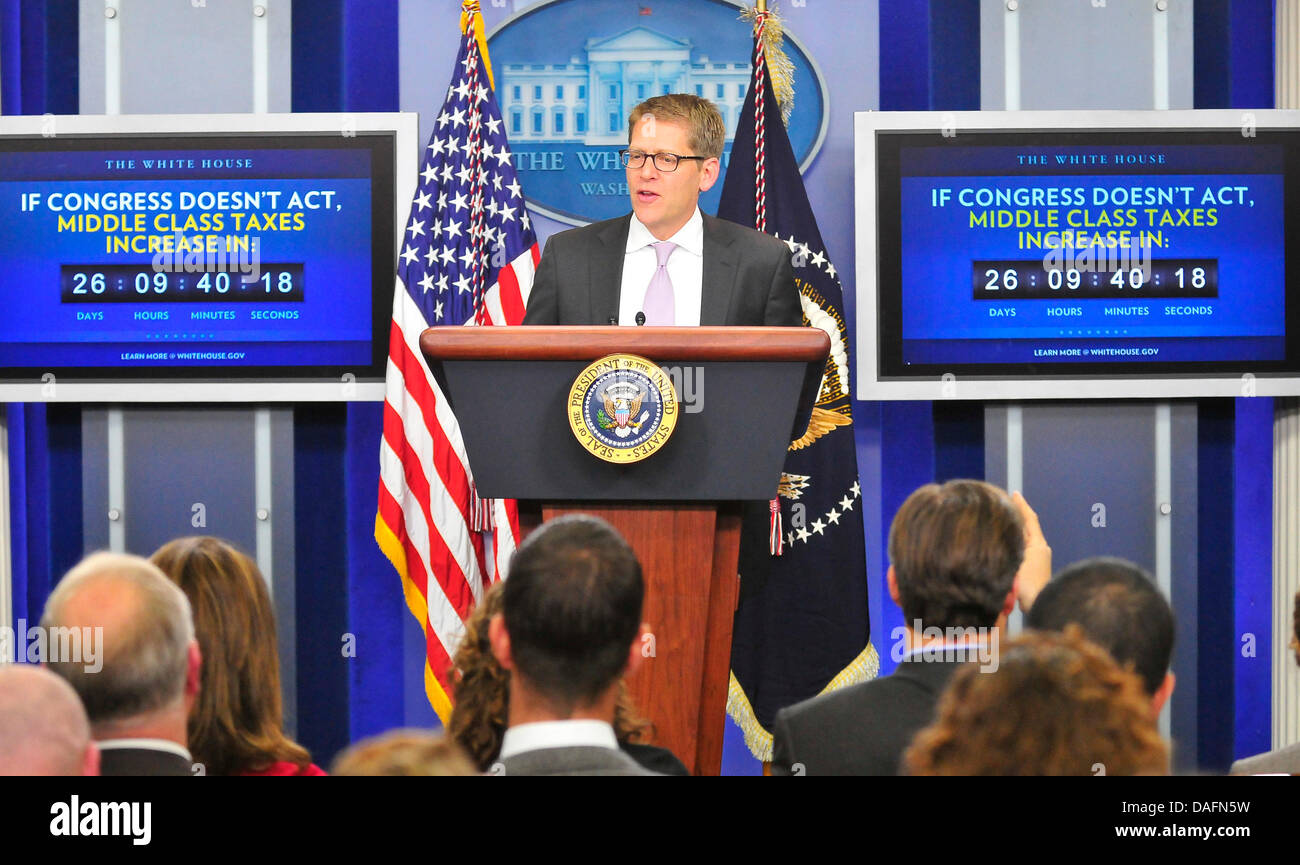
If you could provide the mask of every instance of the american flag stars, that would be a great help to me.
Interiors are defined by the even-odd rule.
[[[497,107],[486,87],[473,88],[465,77],[448,88],[448,102],[436,116],[434,133],[428,145],[401,258],[404,283],[417,287],[419,296],[446,296],[454,287],[456,299],[448,302],[424,301],[431,323],[459,323],[473,312],[463,306],[463,295],[473,295],[476,277],[482,276],[479,285],[490,286],[495,281],[494,262],[510,261],[535,241]],[[469,63],[461,63],[468,75]]]

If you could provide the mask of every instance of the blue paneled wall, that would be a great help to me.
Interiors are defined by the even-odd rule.
[[[298,734],[323,764],[348,741],[394,726],[436,724],[423,693],[422,635],[403,604],[397,577],[372,540],[382,408],[375,403],[303,406],[293,408],[296,679]],[[1221,769],[1234,757],[1268,748],[1272,404],[1266,400],[1205,400],[1194,405],[1193,536],[1175,540],[1195,547],[1195,601],[1178,613],[1196,636],[1193,719],[1195,763]],[[980,0],[819,0],[786,8],[788,26],[820,66],[829,88],[830,121],[826,143],[804,178],[831,256],[844,279],[848,320],[855,314],[852,115],[857,110],[968,110],[980,108],[987,60],[1003,46],[981,44],[982,21],[1003,4]],[[458,0],[392,3],[355,0],[292,0],[291,103],[294,111],[419,111],[427,127],[453,69],[458,19]],[[984,476],[1001,443],[989,438],[983,403],[857,403],[854,408],[859,461],[867,537],[872,633],[884,673],[891,669],[892,632],[902,621],[885,588],[885,541],[892,514],[910,491],[925,481]],[[81,410],[75,406],[8,406],[15,616],[37,617],[50,585],[86,547],[82,504],[94,479],[82,471],[84,460]],[[79,68],[79,4],[73,0],[0,0],[0,92],[6,113],[77,113],[87,78]],[[1196,0],[1191,55],[1171,59],[1189,74],[1195,107],[1261,108],[1272,105],[1272,4],[1266,0]],[[757,768],[736,741],[728,743],[727,771],[750,772]],[[484,3],[488,28],[501,24],[512,9]],[[1260,637],[1255,660],[1236,651],[1244,632]],[[562,226],[538,218],[541,239]],[[340,652],[342,639],[355,637],[355,657]]]

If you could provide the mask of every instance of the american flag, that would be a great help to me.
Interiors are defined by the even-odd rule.
[[[514,501],[478,499],[458,424],[422,357],[417,339],[431,325],[521,324],[539,253],[493,91],[477,3],[467,3],[462,23],[463,38],[451,84],[423,158],[418,187],[404,231],[393,308],[381,449],[376,540],[401,576],[407,604],[426,632],[425,685],[432,706],[445,722],[451,709],[449,678],[452,657],[464,630],[463,622],[490,583],[499,578],[520,537]]]

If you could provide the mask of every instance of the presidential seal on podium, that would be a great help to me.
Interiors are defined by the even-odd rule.
[[[611,354],[595,360],[578,375],[570,391],[567,405],[570,425],[575,436],[584,449],[601,459],[612,463],[633,463],[649,457],[667,441],[675,428],[679,411],[678,398],[672,380],[666,372],[647,358],[630,354]]]

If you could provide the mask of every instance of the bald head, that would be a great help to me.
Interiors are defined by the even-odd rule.
[[[40,666],[25,664],[0,664],[0,775],[69,775],[98,774],[98,755],[91,741],[87,716],[75,692],[67,682]]]
[[[50,631],[60,628],[102,635],[102,670],[65,659],[51,659],[48,667],[72,685],[99,737],[104,725],[129,725],[133,720],[179,703],[186,692],[188,655],[195,636],[189,603],[183,592],[155,566],[141,557],[99,552],[86,558],[66,575],[48,598],[41,624]]]

